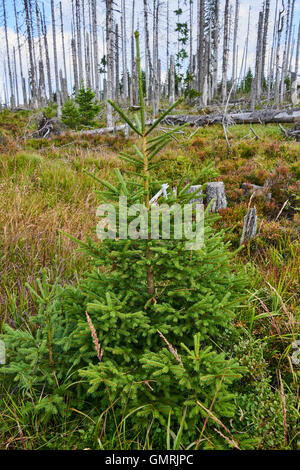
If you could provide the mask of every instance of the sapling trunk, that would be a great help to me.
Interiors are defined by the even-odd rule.
[[[140,136],[140,148],[135,147],[138,157],[136,160],[125,155],[119,157],[127,161],[134,162],[136,166],[139,170],[140,174],[143,179],[144,193],[143,202],[147,210],[150,211],[150,172],[153,159],[158,153],[171,139],[170,135],[176,130],[176,128],[168,133],[154,139],[149,138],[150,134],[166,116],[182,99],[173,104],[153,123],[149,129],[146,129],[145,116],[145,109],[143,91],[141,68],[140,50],[139,43],[139,34],[137,30],[135,33],[137,58],[136,61],[137,66],[138,86],[140,113],[140,123],[136,125],[132,122],[131,118],[122,111],[118,105],[108,98],[108,102],[118,113],[136,134]],[[149,261],[146,277],[147,289],[149,296],[153,297],[155,288],[153,267]],[[146,247],[146,258],[150,260],[151,254],[149,246],[147,242]],[[149,234],[148,241],[151,239]]]

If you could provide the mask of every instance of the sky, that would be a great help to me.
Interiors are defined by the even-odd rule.
[[[255,61],[258,16],[262,6],[263,0],[240,0],[239,21],[239,26],[237,42],[238,46],[238,72],[240,69],[247,30],[249,10],[251,4],[250,30],[248,60],[248,64],[253,70]],[[0,99],[3,103],[4,91],[4,62],[7,55],[3,23],[3,9],[2,2],[4,1],[7,13],[8,35],[11,60],[13,47],[17,47],[13,2],[12,0],[1,0],[0,5]],[[176,18],[174,11],[179,6],[183,11],[181,22],[189,21],[189,2],[184,0],[169,0],[169,7],[170,11],[169,20],[171,53],[176,54],[176,47],[177,33],[175,32]],[[164,77],[166,68],[166,41],[167,19],[167,0],[161,0],[159,20],[159,37],[163,38],[159,52],[159,56],[161,60],[162,73]],[[68,73],[72,76],[71,67],[71,55],[70,51],[72,11],[71,0],[61,0],[63,9]],[[25,16],[22,12],[23,8],[23,0],[16,0],[19,21],[21,34],[23,68],[28,70],[28,52],[24,45],[25,41],[26,24],[24,20]],[[104,53],[103,43],[105,20],[105,0],[97,0],[98,32],[99,59]],[[126,0],[126,17],[128,64],[130,68],[130,34],[132,22],[132,0]],[[44,0],[50,53],[50,59],[53,63],[53,56],[51,22],[50,0]],[[135,29],[139,29],[143,37],[143,0],[135,0]],[[276,0],[271,0],[267,55],[269,53],[273,31]],[[296,38],[300,16],[300,1],[296,0],[295,5],[294,37]],[[196,51],[196,10],[197,0],[193,1],[193,34],[194,40],[193,44],[194,52]],[[62,67],[62,55],[61,40],[59,24],[56,32],[57,39],[59,67]],[[120,18],[120,10],[119,6],[120,0],[115,0],[115,7],[114,16],[117,22]],[[224,6],[225,0],[221,0],[221,27],[224,20]],[[152,19],[152,1],[149,1],[149,10],[150,32]],[[222,31],[220,37],[220,50],[219,61],[221,70],[222,52]],[[55,0],[56,6],[55,10],[57,21],[59,23],[59,1]],[[232,52],[229,56],[229,78],[231,73]],[[144,57],[143,46],[144,42],[142,36],[141,45],[142,61]],[[235,0],[230,0],[234,14]],[[292,65],[295,61],[296,43],[295,44]],[[19,74],[18,57],[17,58],[17,74]],[[278,0],[280,5],[283,0]],[[39,6],[43,1],[39,0]],[[287,0],[283,1],[287,6]],[[232,37],[231,33],[231,48],[232,46]],[[281,42],[284,43],[284,36]]]

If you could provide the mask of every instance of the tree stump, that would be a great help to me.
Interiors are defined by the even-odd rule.
[[[250,240],[255,237],[257,230],[257,216],[256,207],[254,206],[254,207],[249,209],[245,217],[244,216],[244,221],[243,230],[240,242],[241,246],[246,240]]]
[[[210,208],[210,212],[217,212],[221,209],[227,208],[227,201],[225,193],[225,186],[223,182],[209,182],[211,183],[207,183],[206,190],[206,198],[207,204],[212,200],[214,200]]]
[[[192,185],[187,191],[188,194],[193,193],[195,193],[195,198],[191,199],[189,202],[190,204],[195,203],[203,204],[203,199],[202,186],[200,185]],[[199,189],[199,190],[196,194],[197,189]]]

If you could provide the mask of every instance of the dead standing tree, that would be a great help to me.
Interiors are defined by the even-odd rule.
[[[5,38],[6,46],[7,61],[8,67],[8,71],[10,86],[10,103],[11,107],[15,107],[15,98],[13,80],[13,76],[11,68],[10,54],[9,47],[8,39],[7,26],[7,20],[6,13],[5,0],[2,0],[3,11],[4,21]]]
[[[276,62],[275,81],[274,98],[275,106],[278,107],[279,103],[280,81],[280,51],[281,37],[284,25],[284,5],[283,8],[279,13],[279,15],[277,25],[277,39],[276,58]]]
[[[37,99],[37,91],[36,80],[34,60],[33,51],[32,39],[30,21],[30,15],[29,10],[30,6],[28,0],[24,0],[24,5],[26,18],[27,36],[27,40],[29,52],[30,70],[29,69],[30,79],[31,97],[31,101],[33,108],[37,108],[38,104]]]
[[[262,42],[263,34],[262,30],[263,20],[263,12],[259,13],[258,29],[257,42],[256,51],[255,70],[255,74],[254,78],[252,82],[251,91],[251,110],[254,110],[256,101],[260,99],[261,93],[261,68],[262,64],[261,60],[262,48]]]
[[[225,0],[224,23],[223,49],[223,54],[222,77],[222,92],[221,94],[222,98],[222,102],[225,103],[227,92],[227,74],[228,64],[229,42],[229,0]]]
[[[113,100],[113,17],[112,0],[106,0],[106,35],[107,57],[107,99]],[[107,127],[113,127],[113,118],[112,107],[107,101]]]
[[[267,45],[267,41],[269,24],[270,3],[270,0],[266,0],[265,4],[264,13],[264,24],[263,28],[262,49],[262,53],[261,74],[261,84],[262,90],[264,86],[265,74],[266,54]]]
[[[23,64],[21,50],[20,37],[19,30],[18,17],[16,7],[16,0],[14,0],[14,7],[15,23],[17,38],[18,53],[19,59],[19,66],[21,78],[22,91],[23,95],[23,103],[26,108],[27,105],[27,96],[26,85],[23,70]]]
[[[55,8],[54,10],[54,0],[51,0],[51,8],[52,28],[53,43],[54,63],[55,80],[56,90],[56,101],[59,107],[61,106],[61,99],[59,81],[58,63],[57,54],[56,33]]]
[[[235,89],[236,70],[237,56],[237,35],[238,31],[239,13],[239,0],[236,0],[235,9],[235,14],[234,29],[233,46],[232,73],[232,84]]]

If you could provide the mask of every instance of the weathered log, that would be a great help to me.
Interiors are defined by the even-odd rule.
[[[227,208],[227,201],[225,193],[225,187],[224,183],[220,181],[221,182],[211,182],[207,183],[206,188],[206,201],[208,205],[213,199],[213,202],[210,208],[210,212],[217,212],[221,209]]]
[[[113,127],[100,128],[92,129],[85,129],[78,132],[79,131],[73,131],[73,133],[87,135],[103,135],[105,134],[117,132],[124,131],[126,130],[126,126],[125,124],[121,124],[121,125]]]
[[[254,197],[258,196],[262,196],[265,197],[267,201],[270,201],[272,197],[272,193],[269,191],[270,187],[267,183],[263,186],[261,186],[249,183],[243,182],[245,183],[242,183],[241,187],[244,191],[245,196],[246,195],[251,194],[249,195],[254,195]]]
[[[221,114],[193,115],[171,115],[166,117],[163,122],[170,125],[182,125],[188,123],[189,125],[198,127],[206,125],[211,125],[219,123],[226,124],[243,124],[264,123],[262,124],[271,123],[293,123],[300,119],[300,109],[296,109],[276,110],[269,109],[265,110],[256,110],[252,112],[233,113],[225,115]]]
[[[240,245],[242,245],[246,240],[250,240],[255,237],[257,230],[257,218],[256,207],[254,206],[254,207],[249,209],[245,217],[244,218],[244,222],[242,235],[240,241]]]
[[[117,132],[124,131],[125,135],[128,133],[128,125],[126,124],[120,124],[120,125],[112,127],[101,128],[89,129],[84,129],[78,132],[79,131],[74,131],[72,132],[78,134],[91,135],[103,135],[105,134]],[[153,120],[149,121],[146,121],[146,125],[151,125],[153,122]]]

